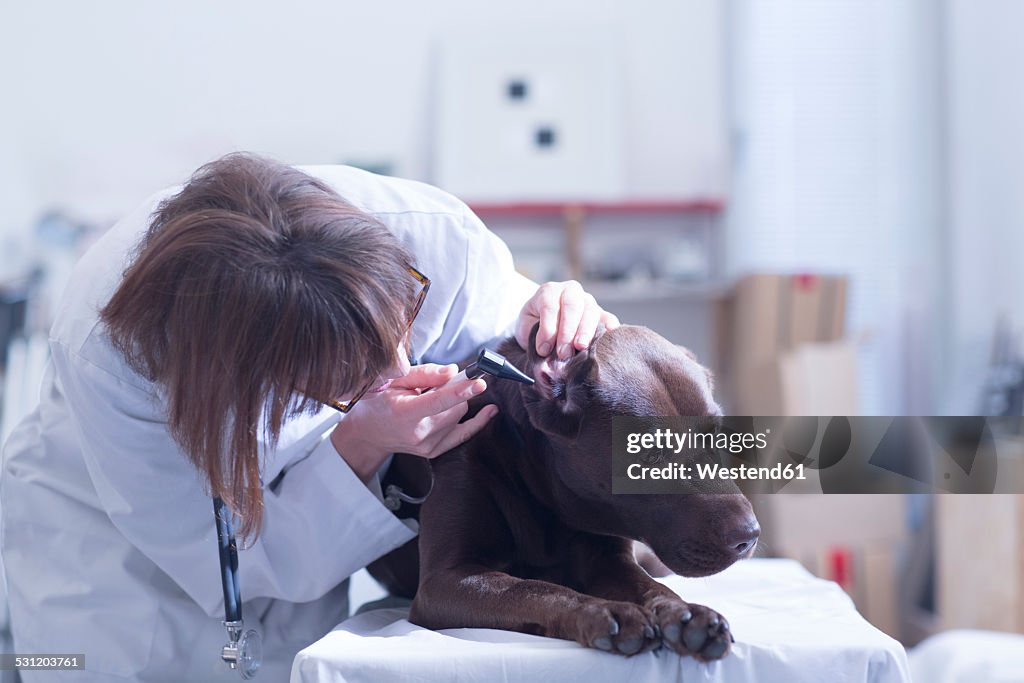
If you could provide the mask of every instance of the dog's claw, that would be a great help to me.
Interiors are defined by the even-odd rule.
[[[609,635],[612,636],[618,635],[620,631],[620,627],[617,621],[613,620],[611,625],[609,628]]]
[[[728,654],[730,643],[735,642],[728,622],[725,617],[702,605],[681,603],[669,604],[660,603],[653,606],[656,615],[655,632],[660,634],[660,645],[682,656],[691,656],[700,661],[710,661],[720,659]]]
[[[647,639],[653,639],[655,636],[655,629],[649,624],[644,626],[644,637]]]

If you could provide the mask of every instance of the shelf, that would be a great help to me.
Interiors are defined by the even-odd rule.
[[[710,198],[689,200],[634,200],[618,202],[536,202],[510,203],[469,203],[470,208],[476,213],[482,216],[514,216],[518,215],[545,216],[560,216],[569,213],[598,214],[716,214],[724,211],[724,200]]]
[[[652,281],[645,283],[637,283],[584,280],[582,283],[587,292],[591,294],[600,302],[615,302],[642,299],[647,301],[659,299],[676,299],[700,301],[711,301],[725,295],[729,288],[725,281],[678,282]]]
[[[582,247],[584,227],[588,217],[594,217],[614,215],[623,216],[650,215],[684,216],[697,218],[703,224],[707,224],[709,231],[716,224],[724,208],[724,201],[716,198],[698,198],[690,200],[640,200],[597,202],[568,202],[470,203],[470,208],[486,220],[499,220],[504,217],[555,217],[561,220],[565,236],[565,258],[570,278],[580,280],[583,274]]]

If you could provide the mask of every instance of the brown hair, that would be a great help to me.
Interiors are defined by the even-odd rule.
[[[256,538],[263,522],[258,437],[274,446],[286,417],[319,409],[321,401],[350,395],[394,365],[416,283],[405,270],[411,256],[382,223],[351,206],[324,183],[292,167],[252,155],[232,154],[199,168],[180,193],[160,204],[118,288],[100,314],[113,343],[133,369],[166,389],[169,431],[194,465],[204,474],[213,495],[219,495],[241,520],[241,536]]]

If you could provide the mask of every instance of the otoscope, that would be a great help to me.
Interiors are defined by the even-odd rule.
[[[442,386],[447,386],[466,379],[474,379],[487,374],[499,379],[508,379],[529,385],[533,385],[535,380],[521,371],[513,365],[503,356],[489,349],[482,348],[478,355],[477,359]],[[431,477],[430,488],[425,495],[418,497],[408,495],[399,486],[392,484],[387,486],[383,494],[383,504],[392,511],[398,510],[403,502],[415,505],[422,504],[430,494],[433,486],[433,471]]]
[[[536,381],[515,367],[504,356],[483,347],[475,361],[471,363],[462,371],[450,380],[445,386],[466,379],[474,379],[487,374],[499,379],[509,379],[532,386]]]

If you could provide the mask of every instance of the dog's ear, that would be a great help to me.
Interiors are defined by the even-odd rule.
[[[587,377],[594,369],[594,360],[589,357],[575,358],[571,361],[560,361],[555,356],[539,359],[536,374],[538,382],[537,391],[544,398],[528,407],[533,425],[546,432],[574,439],[579,433],[588,399]]]
[[[709,389],[713,391],[714,389],[714,376],[711,370],[701,364],[696,355],[689,349],[680,345],[676,345],[678,349],[680,349],[686,357],[698,364],[702,369],[704,373]]]

